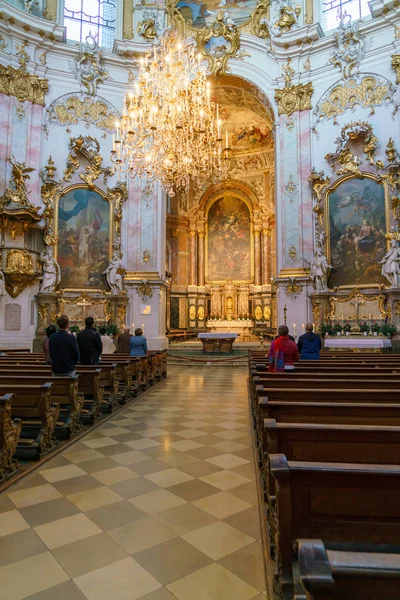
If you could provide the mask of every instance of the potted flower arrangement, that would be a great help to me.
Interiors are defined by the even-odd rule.
[[[341,335],[342,329],[343,329],[342,325],[339,324],[341,323],[335,323],[333,327],[333,333],[336,335]]]
[[[381,328],[381,333],[389,338],[396,333],[397,329],[395,325],[389,323],[385,323]]]
[[[69,331],[75,335],[77,335],[80,331],[80,327],[77,325],[72,325],[69,327]]]
[[[331,324],[327,323],[322,323],[320,326],[319,331],[323,338],[331,335],[333,335],[333,328]]]
[[[349,323],[345,323],[345,325],[343,327],[343,331],[347,337],[348,335],[349,337],[351,330],[351,325]]]
[[[371,332],[372,332],[374,336],[376,336],[380,333],[381,329],[381,327],[375,322],[373,322],[371,326]]]
[[[370,330],[370,326],[365,322],[364,322],[360,324],[360,331],[364,334],[362,335],[367,336]]]

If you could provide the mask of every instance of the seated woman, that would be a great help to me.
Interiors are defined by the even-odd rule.
[[[294,362],[299,360],[298,350],[295,342],[289,338],[289,331],[287,325],[281,325],[278,329],[278,337],[271,344],[267,357],[269,360],[269,372],[282,372],[294,369]]]
[[[135,331],[135,335],[130,338],[130,356],[145,356],[148,350],[147,345],[146,339],[143,335],[142,329],[138,328]]]

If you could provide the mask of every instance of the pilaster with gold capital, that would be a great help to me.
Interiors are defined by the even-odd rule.
[[[189,285],[197,285],[197,234],[196,230],[192,227],[192,223],[189,232]]]
[[[254,284],[257,286],[261,285],[261,231],[261,219],[257,218],[253,218],[253,225],[254,247]]]
[[[205,233],[204,228],[199,227],[197,231],[197,240],[198,250],[197,254],[198,280],[198,286],[205,286],[205,250],[204,243]]]
[[[271,226],[264,226],[262,230],[262,285],[270,285],[271,279]]]

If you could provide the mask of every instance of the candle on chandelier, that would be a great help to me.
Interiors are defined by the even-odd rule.
[[[228,130],[226,130],[226,137],[225,135],[226,139],[226,148],[230,147],[229,146],[229,141]]]

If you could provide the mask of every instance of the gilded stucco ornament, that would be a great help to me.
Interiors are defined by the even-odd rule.
[[[17,109],[19,116],[24,116],[24,110],[23,103],[27,101],[33,104],[38,104],[44,106],[45,102],[45,95],[48,90],[48,80],[27,72],[26,66],[20,66],[17,70],[10,66],[0,65],[0,92],[6,95],[15,97],[18,101]]]
[[[287,296],[292,299],[294,300],[301,294],[302,290],[302,285],[294,278],[289,278],[288,283],[284,286],[284,290]]]
[[[265,39],[270,37],[269,26],[269,19],[270,7],[271,3],[270,0],[261,0],[257,5],[251,16],[250,29],[251,33],[256,36],[260,38]]]
[[[396,84],[400,84],[400,54],[395,54],[390,58],[392,58],[391,65],[394,70],[396,74]]]
[[[57,237],[54,231],[54,204],[56,196],[61,189],[61,184],[54,180],[55,173],[57,169],[54,161],[50,155],[47,163],[40,172],[40,176],[42,180],[41,191],[41,198],[44,205],[43,217],[45,221],[44,239],[45,245],[52,246],[57,243]]]
[[[335,172],[335,164],[338,160],[341,166],[335,173],[341,174],[351,173],[358,176],[362,176],[359,167],[362,161],[350,151],[350,145],[355,141],[361,139],[364,143],[363,149],[367,162],[378,170],[383,169],[384,165],[382,161],[375,159],[375,153],[379,142],[378,138],[374,135],[372,127],[368,122],[357,121],[345,125],[341,130],[341,134],[336,141],[337,147],[335,153],[329,153],[324,157],[331,165]]]
[[[392,138],[389,138],[389,140],[385,150],[385,153],[389,162],[392,163],[395,161],[398,155]]]
[[[216,19],[210,27],[201,31],[197,38],[198,47],[202,55],[208,62],[208,67],[210,75],[221,77],[230,71],[228,64],[229,59],[233,58],[237,60],[243,59],[250,54],[240,49],[240,36],[238,27],[226,17],[222,11],[218,11]],[[209,42],[214,39],[218,39],[219,46]]]
[[[142,14],[142,20],[138,22],[137,29],[138,34],[145,39],[151,41],[159,37],[162,30],[163,24],[163,18],[162,14],[155,10],[146,10]]]
[[[150,280],[142,280],[140,285],[135,289],[137,293],[144,303],[145,303],[154,296],[154,291],[150,284]]]
[[[108,133],[115,132],[115,122],[119,120],[120,115],[116,108],[108,101],[98,96],[89,96],[86,94],[73,92],[62,96],[53,101],[46,110],[45,123],[45,127],[48,136],[49,125],[55,124],[63,127],[83,123],[86,128],[94,126]]]
[[[86,44],[76,44],[79,48],[79,52],[74,61],[72,68],[75,72],[77,79],[85,90],[88,95],[95,96],[97,92],[97,86],[109,78],[109,72],[103,67],[104,63],[104,56],[98,45],[98,39],[90,34],[85,38]]]
[[[102,167],[103,158],[100,154],[100,144],[96,139],[90,136],[81,136],[77,138],[71,138],[69,144],[69,152],[67,160],[67,165],[64,171],[64,181],[70,181],[74,172],[80,168],[80,156],[83,156],[89,163],[84,172],[79,175],[80,179],[86,183],[89,188],[93,188],[96,180],[102,175],[105,185],[109,177],[113,175],[113,170],[109,167]]]
[[[366,38],[359,31],[359,21],[352,22],[352,17],[345,12],[340,17],[339,25],[334,37],[337,47],[334,51],[330,59],[330,63],[339,68],[341,72],[343,79],[347,79],[351,76],[357,74],[359,69],[359,65],[365,54],[366,48]]]
[[[113,208],[115,228],[115,232],[116,240],[120,240],[121,238],[122,207],[124,203],[128,197],[128,191],[126,182],[119,182],[112,188],[107,188],[107,194],[112,204]]]
[[[34,266],[33,257],[29,251],[21,249],[11,249],[7,251],[5,259],[5,266],[3,270],[5,282],[5,286],[8,293],[12,298],[16,298],[27,286],[33,284],[41,274],[38,268]]]
[[[269,33],[271,36],[278,37],[290,31],[298,26],[298,19],[301,12],[301,8],[300,4],[296,4],[291,0],[279,0],[273,3],[274,13],[271,23],[267,18],[263,18],[262,23],[263,24],[268,27]]]
[[[284,72],[285,85],[283,89],[275,89],[275,99],[278,104],[278,111],[279,115],[286,115],[289,117],[296,111],[310,110],[312,108],[311,103],[311,97],[313,93],[313,88],[312,83],[293,85],[293,76],[296,72],[291,65],[291,60],[289,57],[283,70]]]

